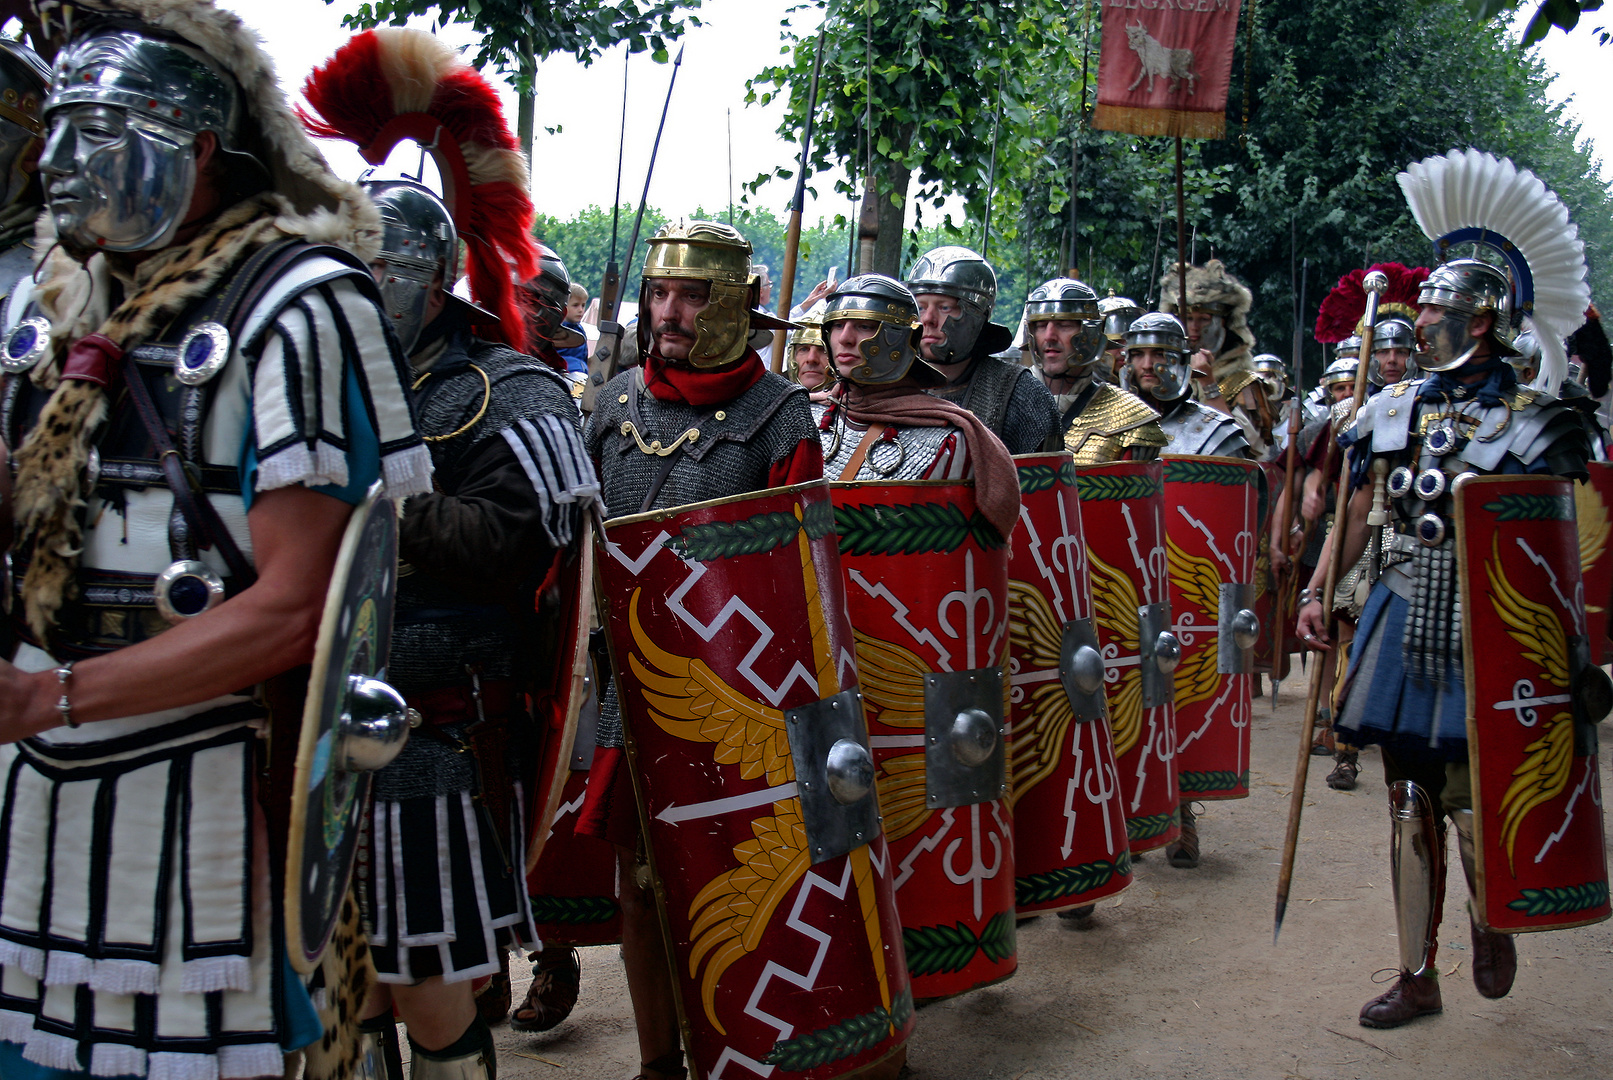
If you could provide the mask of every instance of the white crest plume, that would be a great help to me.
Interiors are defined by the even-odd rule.
[[[1591,300],[1584,247],[1563,203],[1531,171],[1518,169],[1511,160],[1469,148],[1415,162],[1397,177],[1417,224],[1446,258],[1447,238],[1458,230],[1478,228],[1491,235],[1478,241],[1506,256],[1520,289],[1532,278],[1532,290],[1517,298],[1524,313],[1524,328],[1532,329],[1544,352],[1536,387],[1555,395],[1567,373],[1564,339],[1580,327]],[[1509,242],[1514,251],[1505,251],[1502,242]]]

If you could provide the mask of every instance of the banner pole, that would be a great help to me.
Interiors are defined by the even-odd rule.
[[[1187,264],[1185,218],[1183,138],[1179,135],[1175,137],[1175,183],[1178,253],[1178,270],[1179,298],[1177,306],[1178,314],[1185,320],[1187,313],[1186,268]]]

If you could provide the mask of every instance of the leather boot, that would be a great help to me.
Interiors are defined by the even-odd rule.
[[[1389,788],[1391,819],[1391,874],[1397,921],[1401,972],[1392,988],[1364,1005],[1358,1019],[1363,1026],[1378,1028],[1396,1027],[1418,1017],[1442,1011],[1436,970],[1437,934],[1442,909],[1445,868],[1445,831],[1426,792],[1411,781],[1395,781]]]
[[[1199,836],[1195,821],[1195,816],[1188,803],[1184,802],[1180,808],[1181,821],[1179,838],[1166,847],[1165,852],[1169,864],[1176,868],[1195,868],[1199,865],[1200,851]]]
[[[1473,913],[1477,898],[1476,876],[1477,866],[1474,844],[1473,810],[1455,810],[1450,815],[1456,827],[1461,857],[1470,892],[1469,911],[1472,948],[1472,972],[1475,985],[1483,997],[1494,999],[1506,996],[1513,985],[1517,968],[1515,944],[1512,935],[1482,929]]]
[[[1361,1010],[1359,1021],[1362,1026],[1383,1029],[1398,1027],[1421,1016],[1438,1014],[1443,1012],[1437,973],[1431,971],[1425,975],[1415,975],[1408,971],[1402,970],[1393,986],[1385,993],[1367,1002]]]

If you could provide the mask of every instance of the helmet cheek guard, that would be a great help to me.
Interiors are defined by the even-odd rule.
[[[695,318],[696,339],[688,359],[695,368],[714,368],[730,363],[740,358],[746,350],[750,328],[749,302],[751,287],[712,282],[710,293],[710,303]]]

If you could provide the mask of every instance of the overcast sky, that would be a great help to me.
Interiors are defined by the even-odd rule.
[[[652,204],[674,215],[691,213],[699,204],[714,212],[727,205],[730,191],[727,126],[731,115],[734,199],[742,195],[739,185],[775,165],[795,160],[799,147],[776,136],[783,105],[745,106],[745,81],[778,56],[780,23],[795,0],[706,0],[699,12],[703,25],[684,35],[686,49],[649,198]],[[617,48],[586,69],[568,58],[546,61],[538,76],[535,200],[540,212],[566,218],[591,204],[610,206],[614,195],[622,101],[623,51]],[[1538,50],[1556,77],[1551,93],[1567,100],[1602,161],[1602,175],[1613,183],[1613,99],[1607,72],[1613,48],[1597,46],[1589,28],[1600,23],[1594,14],[1571,36],[1554,31]],[[350,0],[222,0],[265,36],[286,85],[295,92],[306,73],[349,37],[339,26],[339,16],[357,5]],[[627,135],[621,194],[625,202],[638,202],[671,69],[641,54],[632,59],[629,72]],[[807,204],[806,221],[848,210],[849,202],[833,193],[832,176],[817,177],[818,199]],[[793,191],[793,181],[766,186],[755,199],[782,214]],[[328,151],[334,166],[352,176],[363,168],[356,154],[339,145]],[[466,28],[449,27],[443,36],[458,46],[472,43]],[[815,31],[819,14],[810,10],[794,16],[813,20],[799,27],[803,34]],[[541,129],[558,125],[563,131],[552,136]],[[513,126],[514,100],[505,95]]]

